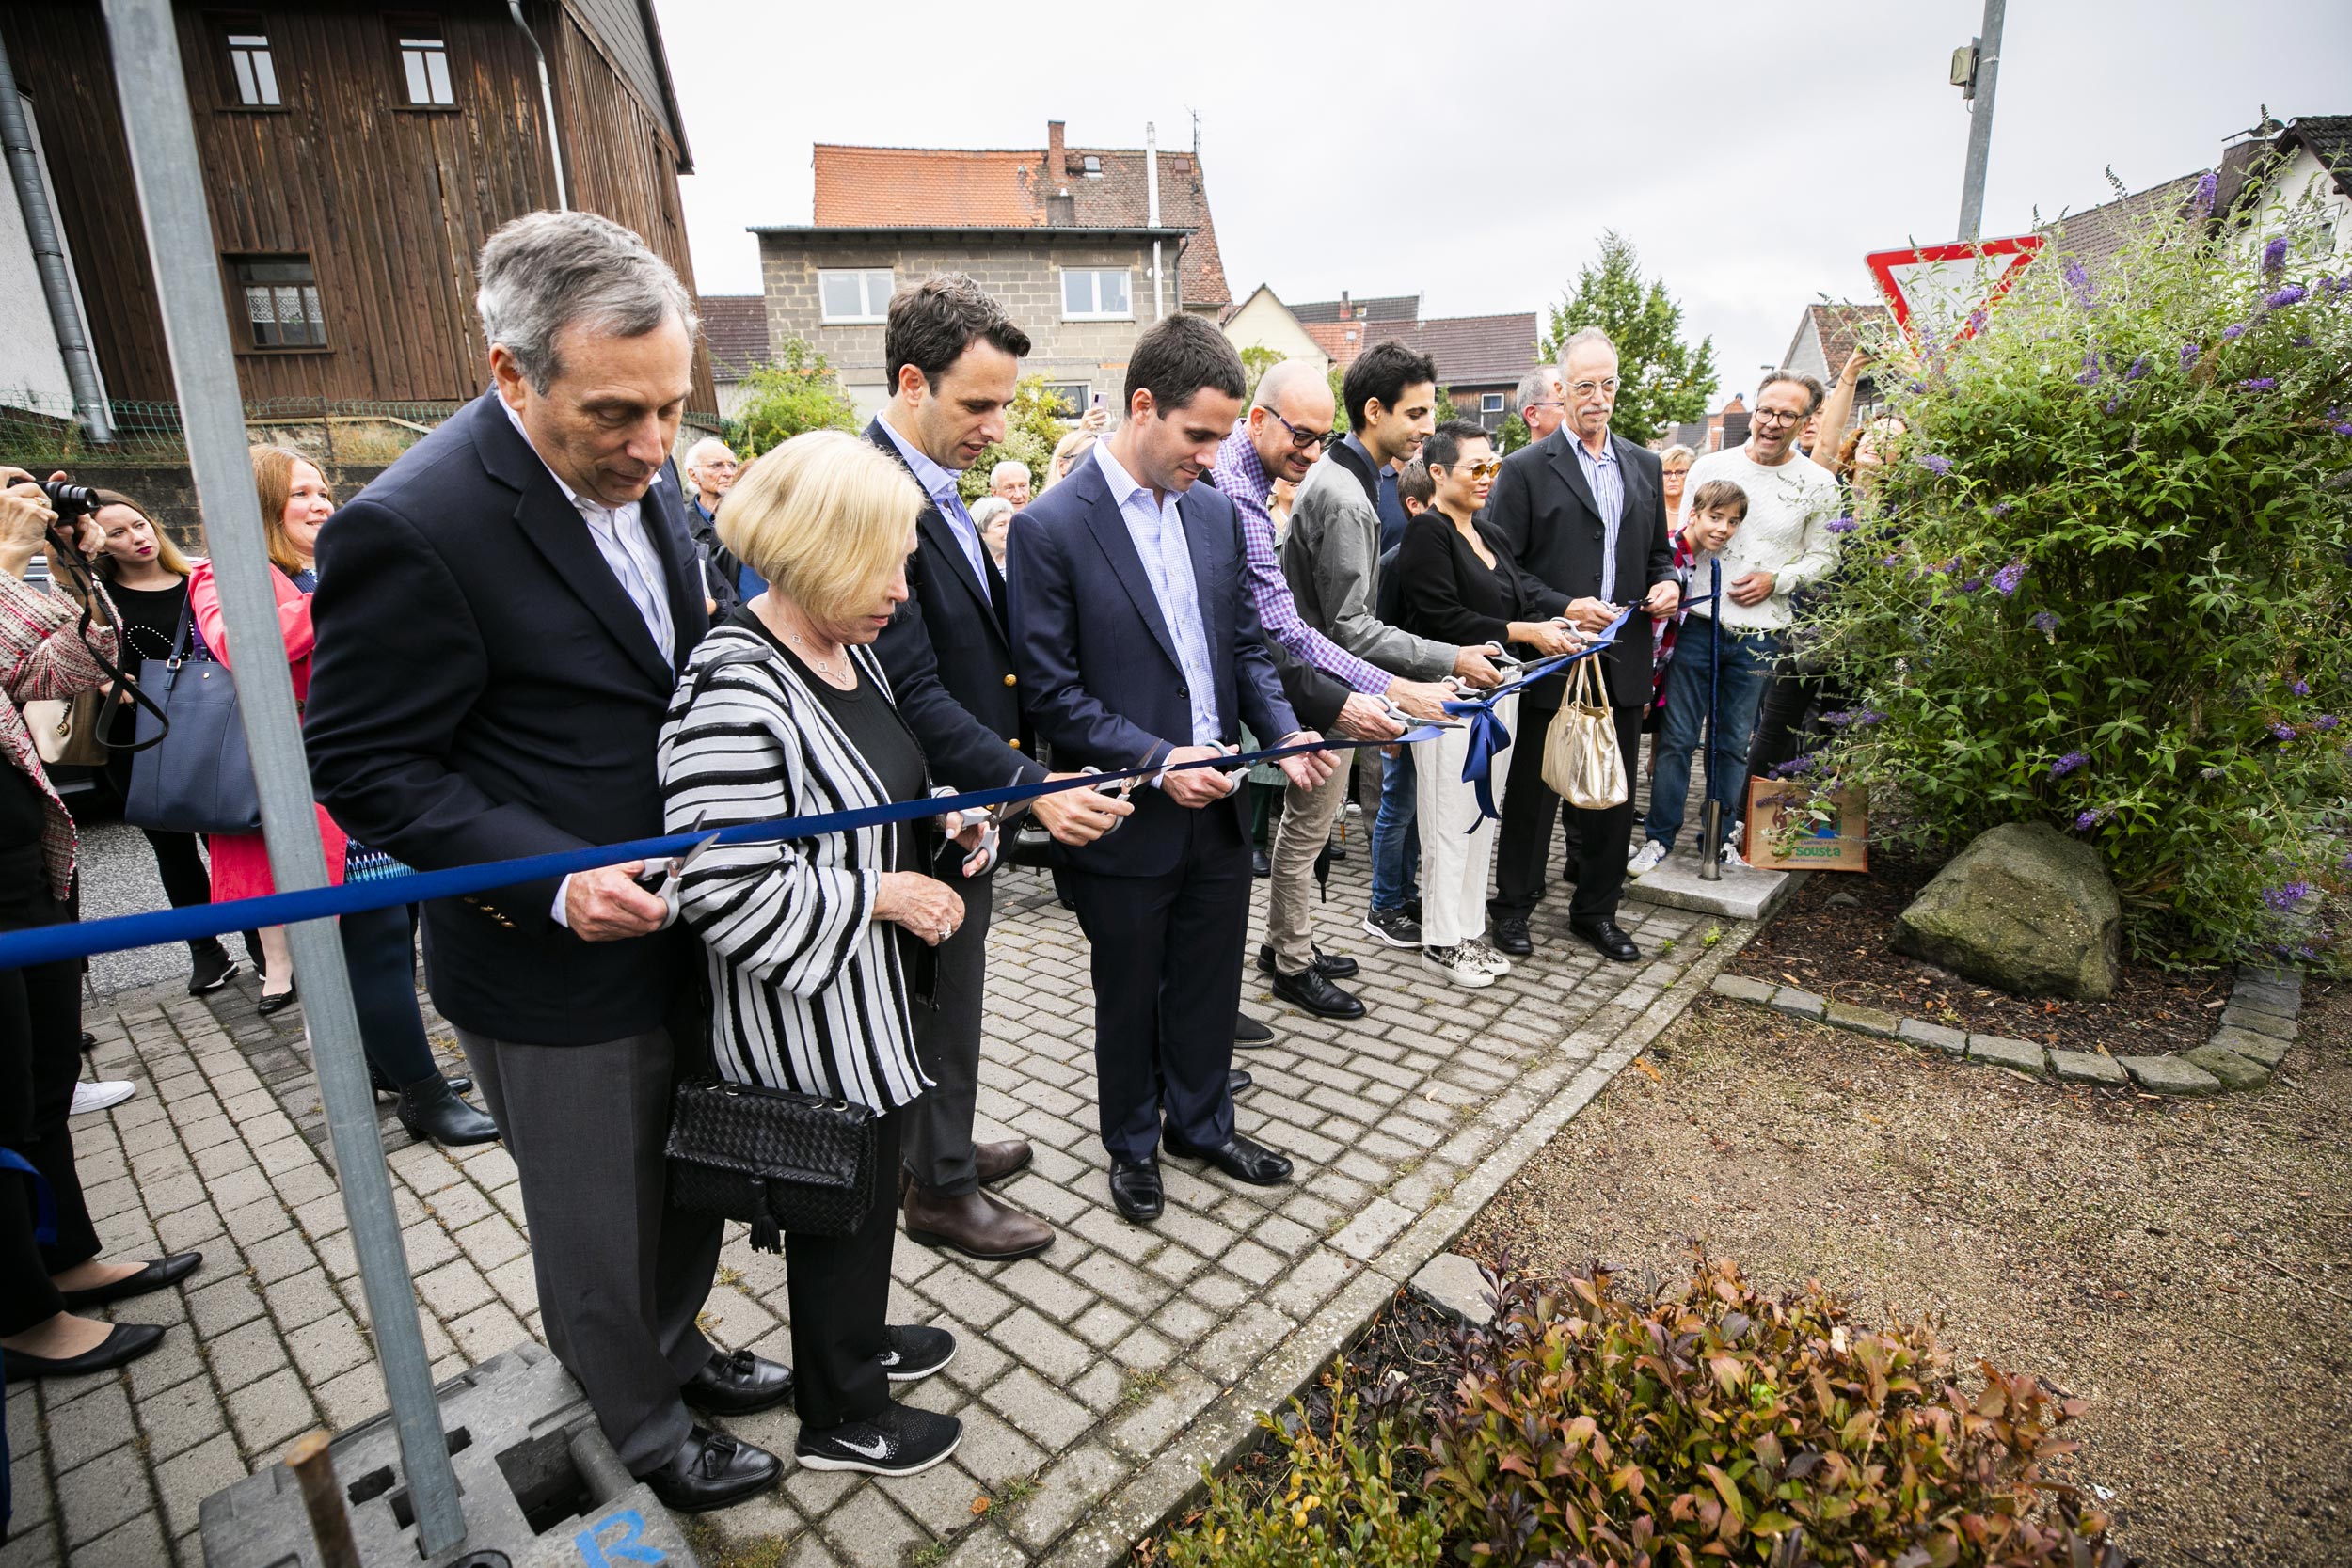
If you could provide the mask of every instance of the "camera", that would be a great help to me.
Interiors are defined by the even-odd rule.
[[[35,482],[46,497],[60,525],[68,524],[99,509],[102,503],[95,490],[90,487],[61,481]]]

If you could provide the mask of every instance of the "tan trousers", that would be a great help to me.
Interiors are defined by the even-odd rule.
[[[1292,784],[1285,791],[1285,810],[1278,828],[1271,855],[1268,936],[1279,973],[1295,975],[1305,972],[1314,960],[1312,939],[1313,867],[1345,802],[1348,773],[1356,753],[1351,751],[1340,752],[1341,764],[1324,783],[1309,790]]]

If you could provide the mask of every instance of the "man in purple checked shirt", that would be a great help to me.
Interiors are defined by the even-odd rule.
[[[1341,698],[1335,716],[1317,715],[1325,729],[1359,739],[1386,738],[1401,732],[1388,714],[1389,702],[1417,718],[1440,718],[1450,691],[1439,684],[1401,679],[1350,654],[1303,621],[1279,564],[1267,499],[1276,480],[1301,481],[1324,451],[1337,410],[1326,377],[1307,361],[1288,360],[1270,368],[1258,385],[1246,422],[1223,443],[1211,479],[1235,505],[1244,532],[1246,586],[1254,602],[1268,643],[1294,691],[1303,685]],[[1329,779],[1312,790],[1290,788],[1272,859],[1267,942],[1258,959],[1278,996],[1322,1017],[1355,1018],[1364,1013],[1362,1003],[1334,982],[1357,973],[1355,960],[1314,948],[1309,927],[1312,868],[1346,796],[1345,762]]]

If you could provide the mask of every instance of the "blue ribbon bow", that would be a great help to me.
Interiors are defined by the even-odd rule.
[[[1475,832],[1484,820],[1499,820],[1500,815],[1492,798],[1492,762],[1514,742],[1508,726],[1494,710],[1494,703],[1612,645],[1636,607],[1627,606],[1584,649],[1521,666],[1518,675],[1477,698],[1447,701],[1442,705],[1448,715],[1464,720],[1468,743],[1461,779],[1473,786],[1480,813],[1466,832]]]

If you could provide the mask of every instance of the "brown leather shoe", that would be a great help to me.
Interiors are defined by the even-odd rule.
[[[999,1181],[1029,1166],[1033,1157],[1032,1146],[1025,1138],[1001,1142],[975,1144],[975,1151],[977,1179],[984,1185]]]
[[[981,1261],[1003,1261],[1032,1256],[1049,1248],[1055,1233],[1045,1223],[1000,1203],[981,1191],[951,1196],[919,1184],[911,1184],[903,1201],[903,1213],[908,1239],[922,1244],[954,1250]]]

